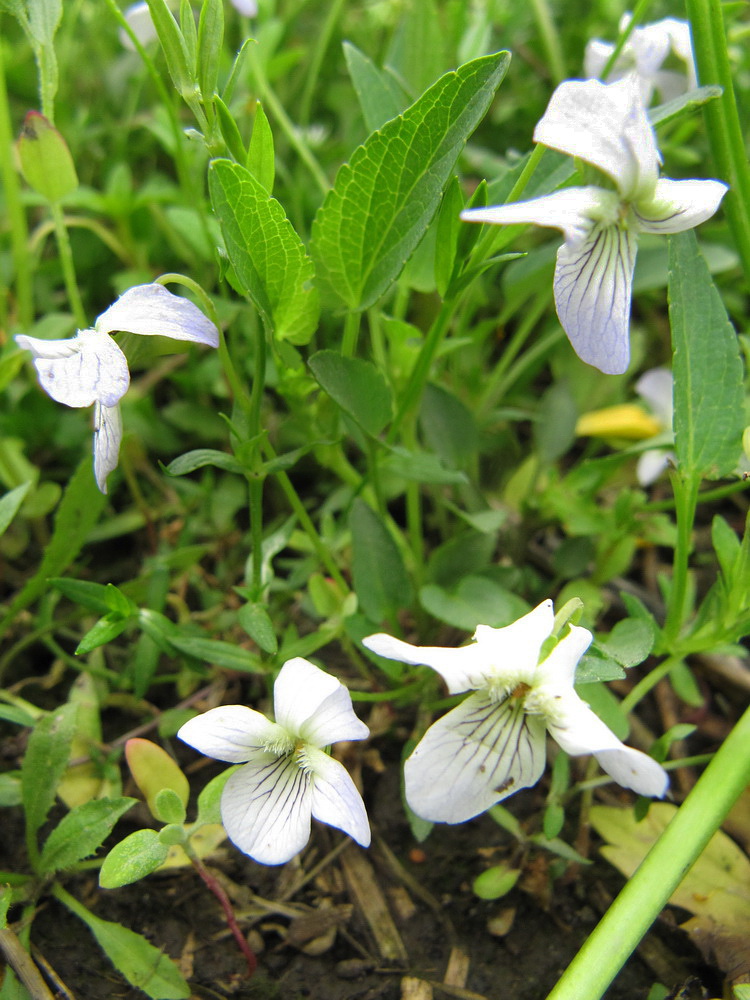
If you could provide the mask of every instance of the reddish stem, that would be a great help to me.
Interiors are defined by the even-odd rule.
[[[239,948],[246,960],[248,968],[248,978],[252,977],[257,968],[257,959],[238,925],[230,900],[223,888],[215,878],[202,864],[196,857],[191,857],[192,863],[201,878],[220,903],[224,912],[225,918],[229,928]]]

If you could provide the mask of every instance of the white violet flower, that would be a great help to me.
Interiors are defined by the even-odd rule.
[[[117,466],[122,430],[119,401],[128,389],[130,376],[125,355],[110,334],[119,331],[142,335],[156,335],[218,348],[218,329],[190,300],[171,293],[162,284],[154,283],[132,287],[96,319],[93,329],[80,330],[73,339],[47,340],[19,334],[15,339],[20,348],[31,351],[41,387],[55,400],[71,407],[87,407],[94,403],[94,475],[101,493],[107,493],[106,478]]]
[[[355,715],[348,690],[335,678],[301,657],[286,661],[274,684],[275,723],[255,710],[238,705],[215,708],[185,723],[177,736],[204,754],[227,762],[244,764],[227,781],[221,797],[221,818],[230,839],[242,851],[263,864],[283,864],[303,849],[309,839],[312,817],[340,829],[366,848],[370,842],[370,829],[363,801],[346,769],[322,749],[335,742],[367,738],[369,730]]]
[[[654,91],[658,93],[661,100],[666,102],[697,86],[697,80],[689,25],[686,21],[673,18],[666,18],[654,23],[637,26],[631,32],[606,78],[607,82],[613,82],[632,72],[637,76],[643,103],[647,106],[651,101]],[[615,44],[593,39],[587,43],[584,58],[584,73],[586,77],[601,78],[605,68],[615,48]],[[662,69],[662,65],[671,54],[685,64],[685,73]],[[632,19],[631,13],[624,13],[619,24],[620,36],[626,31]]]
[[[636,476],[641,487],[654,483],[675,459],[674,453],[670,450],[665,450],[663,443],[667,438],[673,444],[673,377],[670,369],[659,367],[647,371],[639,378],[635,385],[636,392],[648,405],[660,428],[660,432],[650,447],[640,455],[636,468]]]
[[[462,220],[505,225],[527,223],[560,229],[565,239],[558,251],[554,279],[554,295],[558,317],[577,354],[584,361],[609,374],[625,373],[629,362],[629,320],[633,274],[639,233],[677,233],[697,226],[715,213],[728,186],[716,180],[675,180],[659,177],[660,158],[655,136],[642,105],[637,81],[632,75],[609,85],[595,80],[564,82],[556,89],[533,135],[536,142],[578,158],[598,168],[614,182],[616,190],[602,186],[568,187],[537,199],[461,212]]]
[[[381,633],[364,638],[363,645],[379,655],[404,662],[429,666],[442,675],[450,693],[474,692],[431,726],[405,764],[405,795],[410,807],[421,817],[436,822],[459,823],[476,816],[518,790],[537,783],[545,767],[545,735],[547,731],[568,755],[594,754],[602,768],[620,784],[643,795],[664,796],[669,780],[663,768],[650,756],[624,745],[573,690],[576,665],[592,640],[590,631],[574,625],[542,662],[538,662],[542,645],[552,632],[555,616],[549,599],[504,629],[478,625],[472,644],[460,648],[418,647]]]

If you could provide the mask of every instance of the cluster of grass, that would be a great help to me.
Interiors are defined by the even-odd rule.
[[[635,275],[630,368],[607,376],[577,359],[554,312],[552,281],[557,233],[460,223],[461,209],[547,193],[574,177],[574,161],[550,150],[530,158],[533,131],[557,83],[580,74],[586,40],[616,37],[620,7],[601,0],[573,18],[565,4],[399,0],[262,0],[252,22],[221,2],[151,4],[161,38],[135,51],[123,45],[124,20],[114,0],[0,0],[0,133],[4,223],[0,228],[0,560],[0,733],[36,727],[34,760],[0,776],[0,807],[25,809],[29,863],[36,877],[77,868],[86,856],[36,842],[72,755],[85,770],[66,802],[79,810],[104,795],[118,805],[79,821],[99,824],[91,854],[123,813],[121,752],[129,731],[150,722],[150,737],[168,744],[217,680],[247,704],[264,703],[282,663],[308,656],[347,681],[356,705],[388,700],[418,737],[445,702],[430,671],[377,657],[361,646],[363,636],[382,630],[425,644],[459,645],[478,625],[504,626],[550,596],[596,636],[577,676],[589,703],[624,737],[631,713],[664,677],[687,706],[704,703],[692,656],[744,654],[750,583],[742,434],[747,420],[747,221],[741,204],[748,162],[731,129],[737,120],[724,66],[742,110],[750,89],[750,57],[731,5],[724,37],[716,4],[691,0],[691,17],[701,23],[700,82],[723,85],[665,110],[657,130],[666,176],[721,178],[732,184],[726,209],[688,238],[643,237]],[[124,290],[160,278],[191,298],[223,331],[217,351],[126,334],[117,337],[132,372],[122,406],[125,440],[105,497],[91,475],[90,411],[63,407],[45,395],[13,334],[64,339],[89,326]],[[71,153],[73,180],[59,191],[21,179],[14,145],[28,110],[41,110]],[[675,437],[639,404],[635,385],[645,370],[675,364]],[[556,839],[578,786],[560,767],[539,830]],[[85,921],[122,972],[141,982],[114,954],[142,946],[114,936],[59,885],[58,898]],[[690,850],[699,851],[746,778],[736,763]],[[637,458],[653,446],[673,449],[672,471],[645,487],[637,479]],[[2,872],[15,889],[0,897],[32,914],[41,882]],[[692,727],[655,725],[651,750],[662,761]],[[119,732],[102,735],[101,712],[126,710]],[[186,996],[168,971],[151,996]],[[637,668],[620,703],[605,685]],[[645,926],[671,890],[665,876],[661,903],[643,901]],[[679,12],[641,3],[648,20]],[[25,996],[19,984],[0,988],[2,1000]],[[54,174],[67,159],[53,141]]]

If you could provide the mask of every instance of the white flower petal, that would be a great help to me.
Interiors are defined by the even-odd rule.
[[[231,0],[232,4],[239,13],[247,17],[253,17],[257,15],[258,9],[256,0]]]
[[[229,837],[237,847],[260,863],[272,865],[285,863],[301,851],[307,843],[310,833],[312,792],[310,776],[300,769],[293,754],[279,757],[267,752],[256,752],[251,761],[230,776],[223,790],[221,801],[222,821]]]
[[[567,188],[536,199],[477,209],[464,210],[460,216],[464,221],[506,225],[513,224],[531,224],[559,229],[563,232],[567,243],[577,245],[585,241],[597,221],[611,223],[618,218],[619,199],[615,193],[596,186]]]
[[[89,406],[97,400],[108,406],[114,406],[126,391],[129,384],[129,373],[125,356],[112,338],[95,330],[82,330],[73,339],[48,341],[23,335],[16,336],[16,341],[22,348],[31,351],[41,386],[55,400],[71,407]]]
[[[635,389],[637,393],[649,406],[652,412],[665,429],[670,429],[672,425],[673,413],[673,376],[669,369],[662,367],[657,367],[646,372],[635,382]]]
[[[487,664],[487,656],[478,643],[471,643],[465,646],[456,648],[444,647],[416,646],[382,633],[378,633],[364,638],[361,643],[377,655],[414,665],[426,665],[437,671],[444,679],[451,694],[460,693],[477,686],[477,678],[481,677]]]
[[[94,437],[93,442],[94,464],[94,475],[99,489],[103,494],[107,494],[107,477],[117,467],[123,431],[121,414],[119,403],[111,407],[104,405],[96,401],[94,412]]]
[[[179,738],[207,756],[233,763],[242,763],[250,759],[252,755],[271,746],[277,747],[279,752],[290,751],[294,742],[281,726],[272,722],[259,712],[244,706],[230,705],[212,709],[186,722],[177,733]]]
[[[587,78],[601,78],[603,71],[613,52],[615,47],[613,43],[608,43],[598,39],[590,39],[586,45],[584,55],[584,76]]]
[[[548,717],[547,726],[550,733],[563,750],[572,755],[594,754],[602,767],[620,784],[641,794],[663,796],[667,789],[669,781],[666,772],[656,761],[641,752],[625,746],[574,691],[570,690],[558,696],[556,716],[554,721]]]
[[[543,772],[545,760],[544,724],[541,719],[525,715],[522,702],[511,695],[500,703],[491,699],[483,692],[475,692],[430,728],[404,765],[405,791],[407,802],[417,815],[435,822],[460,823],[481,813],[517,790],[534,784]]]
[[[277,722],[289,732],[293,733],[314,746],[321,747],[343,740],[359,740],[369,736],[369,730],[355,715],[348,690],[334,677],[303,658],[298,657],[284,663],[274,685],[274,709]]]
[[[321,751],[314,751],[308,748],[305,755],[306,761],[314,765],[312,784],[312,815],[318,820],[343,831],[364,847],[369,846],[371,839],[369,823],[363,801],[351,777],[342,764]]]
[[[554,697],[559,699],[561,691],[564,696],[566,691],[573,693],[573,686],[577,664],[593,640],[592,632],[582,627],[570,625],[568,633],[561,639],[546,658],[537,667],[535,685],[543,689],[550,688],[554,690]]]
[[[98,317],[95,326],[98,331],[108,333],[120,331],[141,335],[156,335],[178,340],[199,343],[214,347],[218,347],[218,331],[212,322],[191,302],[185,298],[171,293],[162,285],[155,283],[131,287],[117,301]]]
[[[725,193],[728,189],[727,185],[715,180],[673,180],[663,177],[657,183],[652,197],[646,201],[640,201],[632,207],[641,230],[652,233],[677,233],[695,227],[715,214]]]
[[[564,243],[558,251],[554,280],[554,296],[559,319],[575,351],[582,360],[606,373],[619,374],[627,370],[629,359],[629,323],[632,281],[637,245],[636,238],[630,230],[615,225],[606,227],[596,226],[582,245],[573,248]]]
[[[636,476],[638,483],[642,486],[648,486],[655,482],[669,466],[670,461],[674,461],[674,453],[654,448],[640,454],[636,466]]]
[[[551,634],[554,623],[553,601],[547,599],[529,612],[507,626],[496,628],[484,625],[478,626],[475,632],[475,638],[487,661],[486,676],[491,677],[507,672],[511,678],[519,675],[530,674],[536,669],[542,644]]]
[[[126,21],[140,43],[145,46],[157,39],[157,34],[147,2],[140,2],[130,5],[123,13]],[[135,47],[130,37],[124,29],[120,28],[118,33],[120,42],[128,51],[135,51]]]
[[[654,134],[641,101],[638,80],[631,75],[608,85],[596,80],[565,81],[554,91],[547,109],[535,128],[534,141],[573,156],[577,156],[601,170],[614,180],[621,195],[626,199],[649,194],[658,178],[659,155]]]

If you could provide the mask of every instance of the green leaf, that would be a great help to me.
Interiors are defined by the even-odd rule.
[[[685,114],[697,111],[705,104],[720,97],[722,93],[722,87],[714,85],[709,85],[696,88],[683,94],[648,111],[649,120],[654,126],[666,123]]]
[[[247,673],[266,673],[259,657],[245,650],[228,643],[219,640],[205,639],[192,636],[170,636],[169,641],[174,647],[185,654],[226,669],[239,671]]]
[[[238,769],[237,765],[228,768],[210,781],[199,794],[197,803],[198,807],[198,814],[195,826],[221,823],[220,803],[223,790],[228,778]]]
[[[343,48],[347,68],[358,98],[366,126],[369,132],[374,132],[403,111],[409,103],[408,96],[393,74],[387,69],[381,70],[362,52],[350,42],[344,41]]]
[[[94,625],[82,638],[75,650],[75,655],[84,655],[118,637],[137,616],[137,608],[130,617],[124,617],[116,612],[111,612],[100,619]]]
[[[309,366],[315,378],[322,387],[336,402],[349,415],[370,435],[375,436],[386,426],[392,415],[392,399],[390,390],[383,377],[373,363],[361,359],[343,357],[334,351],[323,350],[310,357]]]
[[[168,854],[169,848],[159,840],[157,830],[145,829],[132,833],[114,847],[105,858],[99,873],[99,883],[102,888],[109,889],[133,883],[153,872],[163,864]]]
[[[191,994],[190,987],[180,974],[174,962],[159,949],[150,944],[144,937],[114,922],[106,921],[94,915],[66,893],[61,899],[89,928],[108,958],[129,983],[140,989],[153,1000],[187,1000]]]
[[[477,452],[479,447],[479,433],[474,414],[460,399],[443,387],[428,383],[423,394],[419,416],[420,426],[426,442],[442,459],[450,468],[460,468],[465,466]]]
[[[237,162],[243,162],[247,155],[241,135],[235,119],[230,110],[219,95],[215,94],[213,98],[213,105],[216,112],[221,133],[230,154]]]
[[[30,604],[46,591],[49,577],[58,577],[76,557],[82,548],[104,505],[105,498],[96,487],[92,473],[90,459],[85,459],[79,466],[70,481],[56,513],[53,535],[45,549],[43,558],[37,571],[12,602],[6,621],[13,617],[17,612]]]
[[[224,26],[223,0],[203,0],[199,21],[197,47],[197,64],[199,85],[204,101],[208,101],[216,93],[220,58],[222,53]]]
[[[22,795],[28,833],[34,836],[44,822],[54,801],[58,784],[66,768],[75,731],[77,705],[67,704],[41,718],[31,733],[21,768]]]
[[[45,46],[51,45],[62,16],[63,7],[62,0],[27,0],[28,22],[32,38],[40,45]]]
[[[270,195],[273,190],[275,175],[275,158],[273,134],[266,115],[260,102],[257,101],[251,138],[247,153],[246,164],[247,168]]]
[[[155,797],[152,810],[156,819],[163,823],[176,824],[183,824],[186,816],[186,810],[182,800],[175,790],[167,787],[159,790]]]
[[[389,453],[382,464],[383,471],[392,474],[409,481],[442,485],[455,485],[469,483],[468,478],[463,472],[446,468],[437,455],[428,452],[418,451],[412,451],[401,447],[395,446],[389,448]]]
[[[509,624],[528,611],[528,604],[489,578],[477,575],[470,575],[463,578],[455,589],[450,591],[435,584],[429,584],[422,587],[419,596],[421,606],[435,617],[462,630],[474,631],[479,624],[501,627]]]
[[[147,0],[152,19],[167,63],[168,70],[178,92],[182,95],[191,94],[195,85],[194,75],[191,69],[188,49],[179,27],[165,0]]]
[[[88,609],[100,614],[105,614],[112,610],[107,586],[93,582],[66,578],[50,578],[47,582],[58,590],[70,600]]]
[[[124,797],[116,799],[105,799],[89,801],[71,810],[50,834],[45,843],[40,856],[39,869],[41,873],[47,874],[69,868],[78,862],[94,854],[112,830],[118,819],[134,805],[138,800],[134,798]]]
[[[14,518],[32,484],[29,480],[4,495],[0,500],[0,536],[4,533]]]
[[[226,245],[226,250],[238,280],[277,338],[297,344],[307,344],[317,327],[319,308],[318,291],[313,287],[314,266],[279,202],[270,196],[261,182],[243,166],[221,159],[212,162],[209,169],[209,186],[213,208],[219,220]]]
[[[412,600],[412,588],[398,548],[378,515],[362,499],[357,499],[353,505],[350,517],[353,550],[352,559],[352,569],[354,588],[362,611],[375,623],[386,621],[395,622],[398,612],[409,606]]]
[[[435,250],[435,281],[437,289],[442,298],[445,298],[453,274],[456,257],[458,234],[462,230],[479,228],[463,226],[460,217],[460,213],[464,207],[464,199],[458,179],[455,175],[450,181],[443,195],[438,216]]]
[[[277,652],[278,644],[274,628],[267,610],[265,606],[255,602],[251,602],[240,607],[237,614],[238,621],[241,626],[260,648],[272,655]]]
[[[669,309],[674,355],[674,432],[679,471],[684,478],[718,478],[731,472],[739,459],[745,419],[743,405],[742,366],[738,341],[721,299],[700,253],[693,232],[686,232],[669,237]]]
[[[473,61],[444,76],[401,116],[387,123],[354,152],[350,162],[341,166],[333,186],[313,223],[311,251],[317,265],[319,286],[326,300],[335,305],[363,310],[377,300],[390,286],[421,239],[437,209],[442,191],[468,138],[483,117],[507,69],[510,55],[504,51]]]
[[[65,140],[59,131],[39,112],[31,111],[27,113],[18,143],[18,152],[23,175],[30,187],[54,204],[78,188],[78,179],[73,160]]]
[[[238,460],[227,453],[212,449],[196,449],[180,456],[169,463],[165,470],[170,476],[179,476],[187,474],[206,466],[213,466],[233,473],[244,474],[244,468]]]
[[[622,666],[628,668],[638,665],[644,661],[651,651],[655,642],[656,634],[652,625],[647,621],[634,618],[629,618],[618,622],[613,628],[606,640],[598,642],[598,646],[606,654]]]

